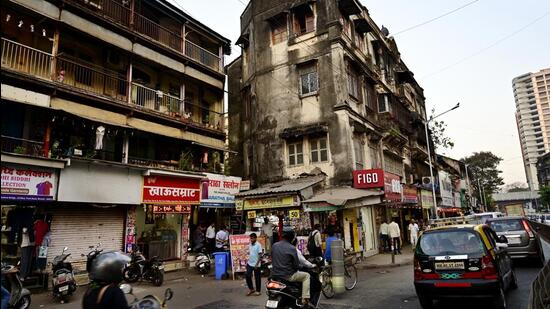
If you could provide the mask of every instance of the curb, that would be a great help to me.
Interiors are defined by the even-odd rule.
[[[401,263],[389,264],[369,264],[359,265],[361,264],[356,265],[358,269],[369,269],[388,268],[392,268],[404,266],[413,264],[413,260],[408,260],[410,261],[399,262]]]

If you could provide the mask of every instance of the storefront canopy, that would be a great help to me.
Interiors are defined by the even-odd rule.
[[[339,187],[337,188],[329,188],[322,192],[315,195],[310,199],[302,201],[306,208],[314,211],[320,211],[315,209],[329,206],[345,208],[350,208],[373,205],[381,203],[381,196],[383,195],[383,191],[375,189],[366,190],[347,187]]]

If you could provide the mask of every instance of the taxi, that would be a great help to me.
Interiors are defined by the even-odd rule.
[[[488,226],[484,224],[457,224],[438,227],[425,231],[420,237],[414,253],[414,281],[415,289],[421,305],[425,309],[432,308],[434,299],[471,297],[472,298],[491,298],[493,303],[492,308],[505,309],[506,305],[505,291],[517,288],[517,279],[512,266],[512,261],[507,252],[507,240],[505,236],[498,237],[496,233]]]

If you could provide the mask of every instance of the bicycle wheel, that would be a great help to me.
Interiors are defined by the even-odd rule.
[[[322,271],[320,275],[320,279],[322,286],[321,285],[323,295],[328,299],[333,298],[335,294],[331,280],[331,274],[326,271]]]
[[[346,290],[350,290],[354,289],[357,284],[357,270],[355,266],[356,265],[351,264],[349,265],[345,265],[345,286]]]

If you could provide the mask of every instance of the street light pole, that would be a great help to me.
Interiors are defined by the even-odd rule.
[[[468,208],[471,208],[471,186],[468,173],[468,166],[470,165],[465,163],[466,180],[468,192],[468,197],[469,195],[468,202]]]
[[[454,107],[438,115],[432,117],[428,120],[424,122],[426,139],[427,145],[429,164],[431,181],[432,181],[432,186],[433,208],[433,213],[432,217],[436,218],[434,219],[439,219],[437,212],[437,202],[435,190],[435,180],[433,170],[433,166],[431,156],[431,152],[430,141],[428,131],[428,126],[430,122],[439,117],[449,112],[458,108],[459,108],[460,104],[461,103],[457,103]]]

